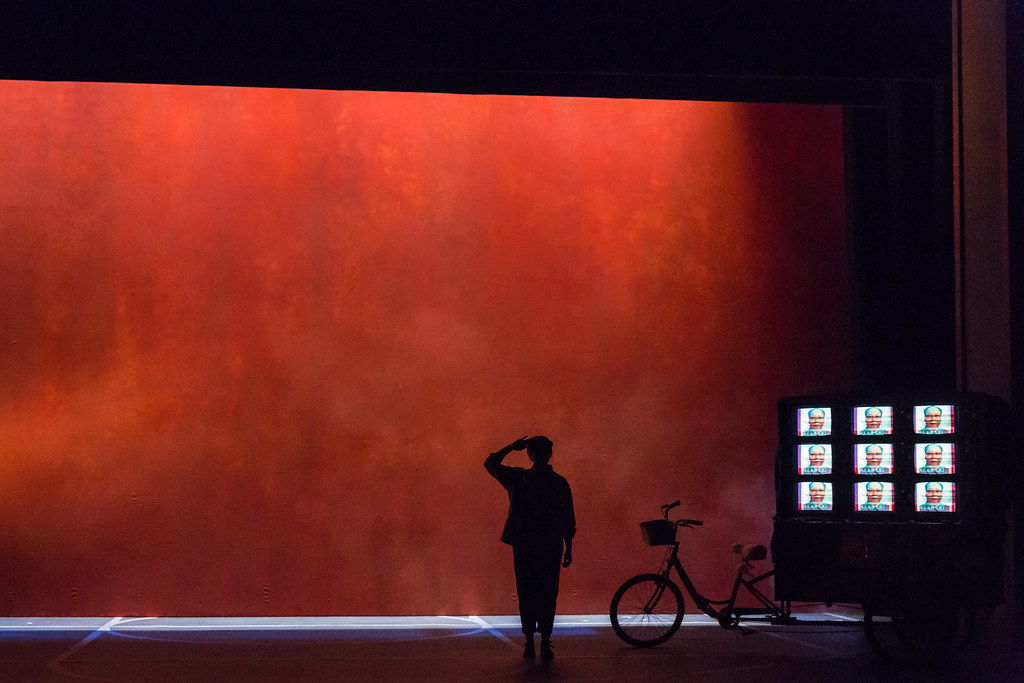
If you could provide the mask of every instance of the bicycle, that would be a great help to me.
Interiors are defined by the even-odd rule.
[[[733,549],[739,556],[740,562],[730,596],[725,600],[710,600],[697,590],[678,557],[679,545],[676,536],[679,527],[690,528],[702,526],[703,521],[686,519],[669,520],[668,512],[680,505],[679,501],[661,506],[663,519],[640,523],[644,543],[653,546],[671,546],[658,573],[645,573],[630,578],[621,585],[612,598],[609,615],[614,632],[625,642],[636,647],[651,647],[666,642],[679,628],[686,610],[682,593],[670,576],[673,568],[697,608],[727,629],[737,628],[741,620],[754,619],[775,623],[794,623],[789,602],[776,604],[758,588],[758,584],[774,576],[774,570],[755,575],[751,563],[768,557],[766,546],[734,544]],[[735,605],[741,587],[758,601],[762,607],[738,609]]]

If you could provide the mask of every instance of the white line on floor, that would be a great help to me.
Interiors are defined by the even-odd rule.
[[[498,638],[510,646],[514,649],[518,650],[520,646],[499,631],[484,620],[478,616],[472,615],[468,617],[468,620],[481,626],[485,630]]]

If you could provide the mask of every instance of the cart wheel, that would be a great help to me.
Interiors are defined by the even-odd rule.
[[[871,647],[879,654],[889,660],[900,662],[944,661],[957,656],[980,640],[982,619],[974,606],[940,603],[901,610],[876,611],[872,608],[865,606],[864,619],[865,635]]]

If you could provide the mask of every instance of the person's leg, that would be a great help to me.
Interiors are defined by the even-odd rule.
[[[545,547],[537,559],[537,590],[538,630],[541,635],[541,657],[545,659],[551,659],[553,655],[550,642],[556,610],[562,552],[562,546],[560,540],[557,546],[552,544]]]
[[[534,657],[534,634],[538,629],[538,616],[535,583],[535,561],[530,547],[517,545],[513,547],[514,568],[522,633],[524,634],[525,642],[523,657],[528,659]]]

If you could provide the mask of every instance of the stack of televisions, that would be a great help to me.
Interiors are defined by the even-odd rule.
[[[999,399],[972,391],[918,394],[833,394],[783,398],[778,403],[779,438],[775,464],[777,504],[772,545],[777,599],[858,602],[902,595],[908,590],[922,590],[975,585],[989,603],[999,600],[1006,511],[1017,469],[1009,404]]]
[[[821,519],[933,521],[952,521],[988,515],[1000,506],[998,488],[1007,478],[1006,422],[1008,407],[1003,401],[981,393],[951,392],[919,395],[863,395],[835,394],[786,398],[779,401],[779,438],[776,465],[777,519]]]
[[[791,489],[780,492],[785,499],[781,507],[803,514],[863,513],[869,515],[955,515],[958,509],[957,482],[958,432],[956,405],[951,403],[915,403],[906,407],[882,401],[851,405],[808,405],[795,408],[789,421],[792,438],[787,439]]]

